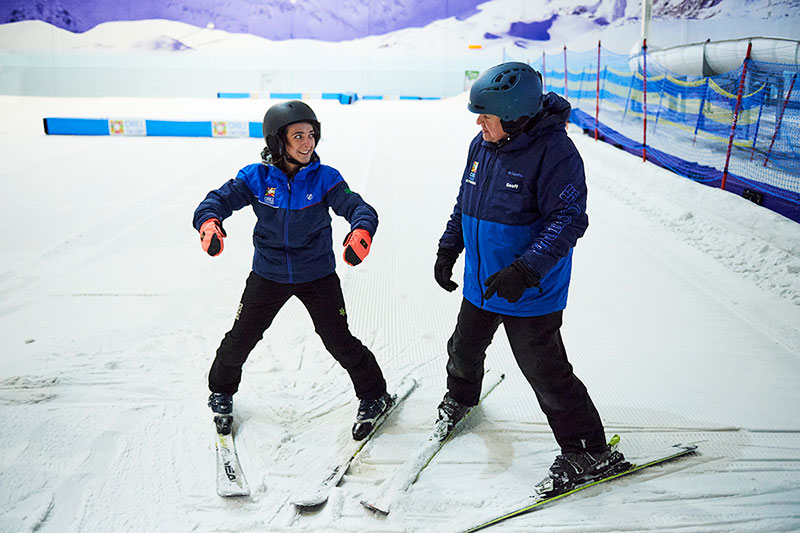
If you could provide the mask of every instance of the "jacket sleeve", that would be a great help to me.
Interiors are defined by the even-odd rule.
[[[211,218],[217,218],[221,222],[232,214],[232,212],[249,205],[253,197],[253,193],[244,178],[241,170],[235,179],[230,180],[219,188],[215,190],[210,191],[194,212],[193,223],[194,228],[198,231],[203,222]]]
[[[439,241],[438,248],[445,248],[450,250],[457,254],[461,253],[465,247],[464,243],[462,223],[462,202],[464,187],[464,182],[476,152],[481,142],[482,135],[478,134],[472,141],[469,148],[467,160],[461,183],[454,207],[443,234]]]
[[[369,232],[370,236],[374,237],[377,230],[378,222],[378,216],[376,211],[373,207],[366,203],[360,195],[349,188],[345,181],[339,176],[340,180],[325,194],[325,200],[333,210],[335,214],[344,218],[350,223],[351,230],[359,229],[364,229]]]
[[[588,227],[588,217],[585,211],[587,193],[583,162],[577,150],[569,139],[565,138],[565,143],[551,151],[544,159],[539,179],[536,184],[538,206],[543,222],[529,249],[523,254],[522,259],[529,268],[543,277],[555,266],[558,261],[567,256]]]
[[[447,221],[445,230],[438,243],[438,248],[444,248],[452,251],[456,254],[460,254],[464,248],[464,243],[462,223],[462,213],[461,202],[464,185],[462,181],[456,201],[455,205],[448,221]]]

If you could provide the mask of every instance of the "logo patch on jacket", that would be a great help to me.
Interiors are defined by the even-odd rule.
[[[470,173],[466,181],[471,184],[474,185],[476,184],[476,174],[479,163],[478,161],[473,161],[472,167],[471,168]]]
[[[523,174],[513,170],[507,170],[507,177],[504,186],[504,190],[514,192],[520,192],[522,189]]]
[[[569,183],[560,194],[559,197],[567,203],[569,204],[573,203],[577,200],[578,196],[578,191]]]
[[[264,197],[264,201],[268,204],[272,205],[274,202],[275,197],[276,189],[275,187],[267,187],[266,190]]]

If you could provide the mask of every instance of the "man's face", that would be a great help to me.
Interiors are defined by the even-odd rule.
[[[309,163],[315,147],[316,143],[314,128],[310,123],[304,122],[292,124],[287,128],[286,135],[286,144],[285,149],[287,154],[303,165]]]
[[[508,135],[503,129],[499,116],[488,114],[479,114],[476,123],[481,127],[484,140],[491,142],[497,142],[507,137]]]

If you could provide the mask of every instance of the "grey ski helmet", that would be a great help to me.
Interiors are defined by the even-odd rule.
[[[489,68],[476,79],[471,88],[468,108],[472,113],[497,115],[503,121],[509,122],[524,117],[533,117],[541,110],[542,92],[542,81],[540,75],[529,65],[519,62],[508,62]]]
[[[299,122],[309,122],[315,130],[317,144],[321,135],[321,125],[311,107],[298,99],[273,105],[267,111],[263,120],[262,130],[268,149],[276,160],[284,155],[284,137],[285,128],[292,124]]]

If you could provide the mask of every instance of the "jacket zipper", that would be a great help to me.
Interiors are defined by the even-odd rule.
[[[484,292],[480,277],[481,264],[480,245],[479,233],[480,229],[481,216],[483,211],[482,206],[482,201],[487,190],[490,182],[488,170],[491,166],[497,154],[492,153],[489,158],[486,165],[484,175],[486,178],[483,183],[479,192],[478,203],[476,217],[477,220],[476,225],[475,238],[476,242],[477,268],[476,272],[478,288],[481,296],[481,308],[483,308],[485,301],[483,297]]]
[[[289,244],[288,240],[289,234],[289,218],[291,210],[291,179],[287,179],[288,196],[284,228],[284,235],[285,253],[287,266],[288,282],[292,284],[292,274],[291,261],[289,253]]]

